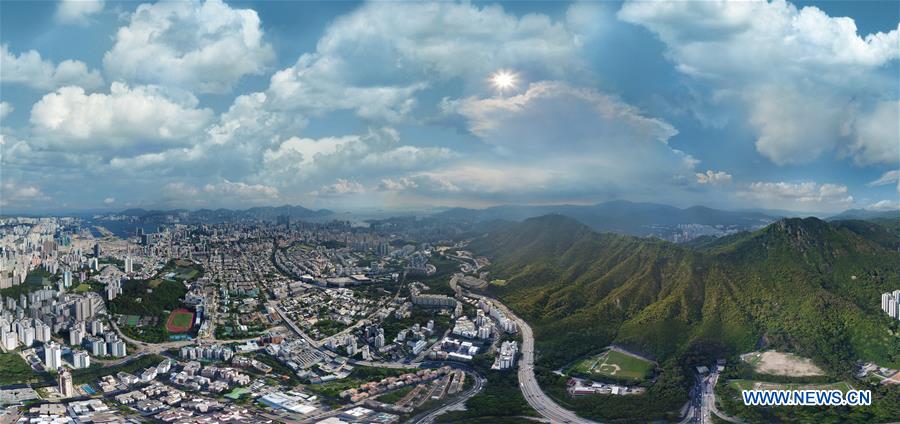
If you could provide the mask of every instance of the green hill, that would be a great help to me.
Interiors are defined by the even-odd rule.
[[[569,218],[552,215],[501,226],[472,240],[471,249],[492,258],[493,278],[507,279],[507,285],[490,289],[532,324],[535,331],[539,364],[555,368],[614,343],[654,356],[660,362],[677,358],[681,362],[731,355],[755,349],[761,344],[806,355],[837,374],[849,374],[856,359],[870,360],[885,365],[900,366],[900,350],[896,324],[880,311],[880,293],[900,286],[900,256],[892,248],[898,236],[881,226],[843,221],[830,224],[814,218],[781,220],[754,233],[744,233],[690,247],[656,240],[597,233]]]

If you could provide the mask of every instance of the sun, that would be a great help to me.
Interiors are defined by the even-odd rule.
[[[515,87],[516,79],[516,75],[508,71],[498,71],[492,76],[491,81],[495,88],[501,91]]]

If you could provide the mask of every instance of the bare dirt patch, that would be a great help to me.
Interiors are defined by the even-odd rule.
[[[773,375],[790,376],[795,377],[816,376],[825,375],[824,371],[813,363],[810,359],[801,357],[793,354],[774,351],[767,351],[765,352],[742,355],[742,358],[753,365],[757,373]]]

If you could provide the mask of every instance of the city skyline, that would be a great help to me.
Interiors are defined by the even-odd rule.
[[[244,208],[290,204],[338,210],[421,210],[447,206],[484,207],[503,204],[588,204],[619,199],[687,206],[698,204],[724,209],[776,209],[827,215],[849,209],[894,210],[900,208],[900,134],[897,75],[900,70],[898,11],[888,2],[495,3],[209,2],[165,3],[97,2],[2,2],[0,74],[0,212],[5,214],[144,209]]]

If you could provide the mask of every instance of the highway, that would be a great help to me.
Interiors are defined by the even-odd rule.
[[[484,378],[475,372],[469,374],[469,377],[474,376],[475,381],[474,385],[455,400],[439,408],[413,418],[409,420],[410,423],[421,424],[429,424],[433,423],[436,417],[446,412],[459,409],[470,398],[482,390],[485,382]]]
[[[715,389],[719,376],[719,372],[713,371],[709,375],[696,377],[697,383],[695,387],[691,390],[689,408],[687,413],[680,423],[681,424],[694,423],[709,424],[713,423],[712,414],[721,419],[732,423],[739,424],[743,422],[718,411],[716,406],[715,393]]]
[[[522,319],[517,316],[503,304],[497,300],[489,297],[466,292],[466,296],[489,300],[504,313],[507,317],[515,322],[522,336],[523,342],[521,352],[522,356],[519,362],[518,377],[520,388],[528,404],[543,417],[553,423],[564,423],[597,424],[596,422],[579,417],[574,413],[558,405],[541,390],[534,374],[534,339],[531,327]]]

